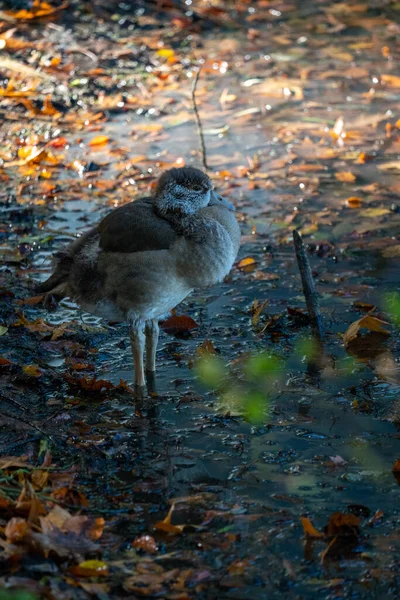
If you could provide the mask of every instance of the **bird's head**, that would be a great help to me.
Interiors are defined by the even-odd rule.
[[[197,211],[207,206],[220,205],[234,211],[234,207],[220,196],[214,192],[211,180],[207,175],[197,168],[191,167],[182,167],[180,168],[173,168],[163,173],[158,182],[154,195],[154,202],[157,212],[168,219],[168,215],[176,215],[186,216],[195,214]]]

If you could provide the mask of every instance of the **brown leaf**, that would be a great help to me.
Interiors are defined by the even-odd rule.
[[[305,536],[308,537],[318,538],[322,538],[325,536],[317,530],[316,529],[312,524],[309,518],[307,517],[300,517],[304,532]]]
[[[346,348],[350,343],[350,342],[356,338],[359,332],[362,328],[381,333],[386,335],[390,335],[389,331],[383,328],[383,325],[385,325],[388,323],[371,315],[367,315],[352,323],[347,330],[343,335],[343,341]]]
[[[18,517],[13,517],[8,522],[5,528],[5,533],[7,540],[14,543],[22,541],[30,532],[31,528],[29,523],[25,519]]]
[[[158,552],[158,547],[153,537],[148,535],[143,535],[138,537],[132,542],[132,546],[136,548],[144,551],[148,553],[154,554]]]
[[[216,355],[216,350],[211,340],[205,339],[196,350],[196,354],[201,357],[212,355]]]
[[[395,473],[399,473],[400,475],[400,459],[397,459],[394,464],[392,468],[392,472]]]
[[[259,301],[255,299],[252,308],[252,324],[253,326],[257,326],[260,316],[264,309],[268,304],[268,300],[266,300],[261,303],[257,302]]]
[[[182,315],[183,316],[173,315],[165,321],[161,322],[161,328],[167,331],[169,330],[174,332],[185,332],[193,329],[198,328],[198,325],[191,317]]]
[[[328,524],[326,530],[327,536],[335,536],[347,534],[348,530],[354,530],[355,533],[358,533],[358,526],[361,522],[361,518],[351,513],[342,513],[338,511],[334,513],[330,516]]]

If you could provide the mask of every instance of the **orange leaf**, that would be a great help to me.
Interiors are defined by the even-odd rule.
[[[7,524],[5,528],[5,533],[7,540],[14,543],[22,541],[27,535],[30,531],[30,526],[25,519],[18,517],[13,517]]]
[[[349,171],[343,171],[341,172],[337,172],[336,171],[335,176],[337,180],[342,182],[351,183],[355,182],[356,178],[354,174],[353,174]]]
[[[173,511],[175,507],[173,503],[168,514],[164,520],[159,522],[155,523],[154,528],[158,530],[164,531],[168,533],[181,534],[185,526],[185,525],[176,525],[171,524],[171,518]]]
[[[24,9],[17,11],[8,10],[4,12],[12,17],[12,18],[22,20],[29,20],[36,19],[49,16],[64,9],[68,6],[69,2],[67,1],[60,5],[55,7],[45,2],[39,0],[35,0],[31,10]]]
[[[307,537],[322,538],[324,537],[323,534],[318,531],[312,524],[309,518],[305,517],[300,517],[304,532],[304,533]]]
[[[247,257],[243,259],[238,263],[238,268],[243,268],[255,264],[255,259],[251,257]]]
[[[400,473],[400,459],[397,459],[392,468],[392,472],[395,473]]]
[[[361,206],[361,199],[358,197],[349,197],[346,201],[347,206],[350,208],[360,208]]]
[[[90,140],[89,145],[90,146],[98,146],[107,144],[109,140],[109,137],[105,135],[100,135],[95,137]]]
[[[12,364],[13,363],[9,360],[3,357],[0,357],[0,366],[8,366]]]

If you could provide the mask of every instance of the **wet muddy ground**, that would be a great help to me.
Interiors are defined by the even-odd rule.
[[[44,598],[243,598],[251,593],[254,598],[384,598],[398,594],[400,438],[399,395],[399,334],[386,295],[398,289],[400,248],[399,159],[399,8],[396,3],[268,2],[172,6],[156,12],[147,3],[137,12],[76,3],[38,20],[16,12],[0,12],[2,95],[0,99],[0,177],[2,182],[1,367],[2,411],[0,433],[1,584],[6,588],[25,588]],[[51,255],[115,206],[150,192],[161,169],[185,164],[202,165],[191,99],[191,82],[197,66],[202,65],[197,94],[211,175],[218,190],[235,204],[244,237],[237,264],[222,285],[192,294],[176,311],[195,320],[196,328],[163,331],[159,344],[157,387],[143,399],[133,399],[131,355],[126,325],[105,323],[63,300],[47,310],[35,297],[34,284],[48,275]],[[293,227],[303,232],[320,298],[325,329],[323,369],[311,372],[304,345],[310,331],[291,236]],[[254,382],[239,371],[247,357],[259,351],[278,355],[284,367],[256,420],[246,417],[246,397]],[[205,346],[222,359],[238,389],[239,401],[199,380],[196,361]],[[351,324],[367,314],[386,321],[387,334],[365,329],[345,347],[343,336]],[[172,521],[166,518],[172,503]]]

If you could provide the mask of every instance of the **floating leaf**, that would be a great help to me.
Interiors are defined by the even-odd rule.
[[[197,328],[198,328],[198,325],[191,317],[183,315],[174,315],[169,318],[161,323],[161,326],[163,330],[175,333],[184,332]]]
[[[350,342],[356,338],[361,328],[363,328],[383,334],[388,335],[391,333],[382,326],[389,323],[370,315],[366,315],[351,324],[343,336],[343,341],[346,348],[350,343]]]
[[[107,144],[109,141],[109,136],[104,135],[100,135],[93,138],[89,141],[89,146],[99,146]]]
[[[132,546],[138,549],[148,553],[154,554],[158,552],[158,547],[155,540],[152,536],[146,535],[141,535],[132,542]]]
[[[37,19],[49,16],[54,14],[64,9],[68,6],[69,2],[67,1],[58,6],[52,6],[48,3],[44,1],[38,0],[34,0],[31,10],[23,9],[17,11],[13,11],[9,10],[5,11],[4,10],[5,14],[10,15],[13,19],[24,20],[30,20]]]
[[[361,216],[365,217],[369,217],[373,218],[382,216],[390,213],[390,210],[386,208],[372,207],[366,209],[362,211]]]
[[[325,536],[317,530],[313,525],[308,517],[300,517],[304,532],[305,536],[308,537],[318,538],[322,538]]]
[[[43,373],[40,368],[36,365],[29,365],[27,366],[23,366],[23,373],[28,376],[31,377],[40,378]]]
[[[109,572],[108,570],[108,566],[105,562],[98,560],[88,560],[82,562],[75,566],[70,568],[70,572],[74,575],[80,577],[90,577],[107,576]]]
[[[347,183],[351,183],[355,182],[356,178],[354,174],[349,171],[343,171],[341,172],[337,172],[336,171],[335,176],[338,181]]]
[[[360,208],[361,206],[361,199],[358,197],[353,196],[348,198],[347,197],[346,203],[349,208]]]
[[[243,259],[238,263],[238,268],[240,268],[241,269],[255,264],[255,259],[251,257],[247,257]]]

